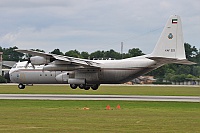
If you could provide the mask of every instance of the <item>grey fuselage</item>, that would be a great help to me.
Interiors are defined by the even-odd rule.
[[[55,67],[57,67],[56,68],[61,66],[48,65],[49,70],[44,69],[45,67],[47,68],[45,65],[40,66],[36,66],[34,70],[29,64],[28,68],[25,68],[26,61],[24,62],[19,62],[9,71],[11,81],[15,83],[30,84],[51,84],[66,83],[70,83],[71,79],[84,79],[86,84],[112,84],[123,83],[129,81],[158,67],[162,65],[163,64],[156,64],[156,61],[145,58],[145,56],[138,56],[140,57],[136,57],[120,60],[93,60],[93,61],[98,63],[99,67],[98,68],[94,67],[85,67],[75,66],[67,64],[66,65],[62,65],[62,68],[57,68],[60,70],[59,71],[55,69],[49,69]]]

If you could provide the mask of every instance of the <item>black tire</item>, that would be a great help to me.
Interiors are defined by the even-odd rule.
[[[96,84],[91,87],[93,90],[97,90],[99,86],[100,85]]]
[[[18,86],[19,89],[24,89],[25,88],[25,84],[24,86],[21,82]]]
[[[79,87],[80,89],[84,89],[85,88],[85,84],[80,84]]]
[[[75,84],[70,84],[70,86],[72,89],[76,89],[77,87],[77,85]]]
[[[91,88],[89,86],[85,86],[84,88],[85,90],[89,90]]]

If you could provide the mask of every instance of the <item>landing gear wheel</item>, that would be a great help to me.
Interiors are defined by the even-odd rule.
[[[70,86],[72,89],[76,89],[77,87],[77,85],[75,84],[70,84]]]
[[[19,89],[24,89],[25,88],[25,84],[24,86],[21,82],[18,86]]]
[[[91,88],[89,86],[85,86],[84,88],[85,90],[89,90]]]
[[[84,84],[80,84],[79,87],[80,89],[84,89],[85,87],[85,85]]]
[[[100,85],[96,84],[91,87],[93,90],[97,90],[99,86]]]

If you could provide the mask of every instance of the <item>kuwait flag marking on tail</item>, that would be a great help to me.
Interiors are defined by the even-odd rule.
[[[179,19],[172,19],[172,24],[177,24],[178,20]]]

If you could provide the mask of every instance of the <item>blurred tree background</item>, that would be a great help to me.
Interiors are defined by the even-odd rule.
[[[145,75],[150,75],[157,79],[161,81],[164,80],[171,81],[169,82],[176,81],[183,81],[187,79],[195,79],[200,78],[200,49],[198,49],[194,46],[192,46],[188,43],[184,43],[185,47],[186,56],[188,60],[198,63],[195,65],[189,65],[169,64],[165,65]],[[81,52],[75,49],[76,50],[70,50],[66,52],[59,51],[61,50],[57,48],[51,52],[49,53],[61,55],[74,57],[78,58],[89,59],[93,60],[94,59],[116,59],[129,58],[137,56],[144,55],[144,53],[138,48],[133,48],[128,50],[128,53],[123,53],[123,56],[121,53],[114,51],[116,50],[111,49],[107,51],[101,50],[96,51],[89,54],[89,53],[85,51]],[[18,49],[16,46],[8,48],[2,48],[0,45],[0,52],[3,52],[3,60],[8,61],[21,61],[26,60],[26,55],[23,54],[15,51],[14,49]],[[44,52],[44,50],[36,49],[35,50],[40,52]]]

